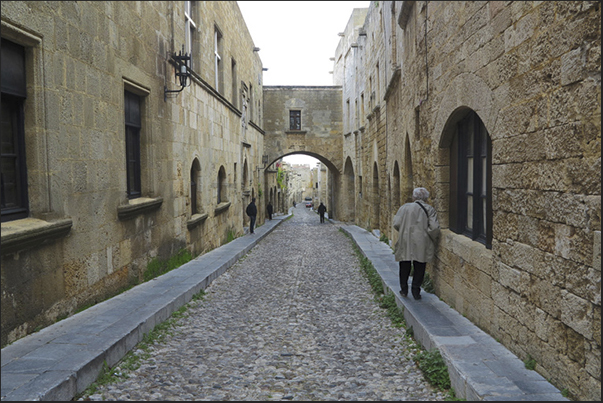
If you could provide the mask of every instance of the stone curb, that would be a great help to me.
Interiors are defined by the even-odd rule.
[[[208,287],[210,283],[234,264],[275,228],[288,218],[291,214],[275,217],[256,229],[253,235],[244,235],[189,262],[161,276],[137,286],[119,295],[16,341],[1,350],[1,400],[70,400],[96,380],[106,362],[111,367],[121,359],[157,325],[168,319],[171,314],[190,301],[195,294]]]
[[[391,247],[378,239],[374,234],[357,226],[331,221],[349,235],[365,257],[370,261],[382,279],[384,290],[394,294],[397,305],[403,309],[405,319],[408,327],[412,328],[415,339],[427,350],[437,348],[446,362],[452,386],[457,396],[467,400],[510,401],[538,400],[543,401],[567,401],[560,391],[535,371],[527,370],[520,359],[491,337],[442,301],[435,295],[422,291],[422,299],[417,301],[411,298],[401,298],[399,281],[398,264],[395,260]]]

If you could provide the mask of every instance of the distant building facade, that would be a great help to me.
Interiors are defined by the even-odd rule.
[[[335,84],[342,86],[344,172],[340,189],[352,203],[339,209],[363,228],[377,229],[396,242],[391,220],[400,206],[410,200],[413,187],[422,186],[429,190],[443,228],[435,262],[427,266],[438,296],[523,359],[532,358],[537,362],[536,370],[575,399],[601,400],[601,114],[601,12],[598,2],[583,1],[561,2],[461,2],[389,1],[371,3],[370,8],[354,10],[335,55]]]
[[[2,346],[87,306],[100,301],[141,280],[151,258],[166,259],[184,248],[195,256],[225,243],[229,236],[242,235],[247,224],[244,207],[266,184],[262,169],[263,141],[262,118],[262,63],[235,1],[219,2],[58,2],[17,1],[2,3],[2,315]],[[181,86],[175,75],[176,58],[180,53],[191,54],[191,77],[180,93]],[[264,206],[258,203],[258,224],[264,221]]]

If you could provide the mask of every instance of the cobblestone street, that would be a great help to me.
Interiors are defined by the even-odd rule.
[[[204,299],[190,303],[185,315],[165,342],[152,346],[149,358],[123,382],[99,388],[90,400],[298,400],[445,400],[445,395],[431,387],[411,359],[403,329],[397,329],[374,300],[368,282],[363,276],[351,241],[331,223],[320,224],[318,215],[300,204],[294,211],[293,217],[279,226],[244,257],[208,287]]]

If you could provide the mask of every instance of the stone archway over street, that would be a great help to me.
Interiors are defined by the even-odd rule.
[[[330,185],[328,199],[332,201],[331,211],[333,215],[338,211],[344,211],[348,208],[342,205],[345,199],[341,197],[341,179],[343,171],[342,134],[342,98],[341,87],[337,86],[264,86],[264,127],[265,131],[264,152],[267,157],[267,167],[280,158],[293,154],[304,154],[316,158],[324,164],[329,170]]]

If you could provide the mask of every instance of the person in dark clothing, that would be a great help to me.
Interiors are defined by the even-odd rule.
[[[246,209],[246,213],[250,218],[250,233],[253,234],[254,232],[254,228],[256,220],[257,214],[257,208],[255,204],[255,198],[252,198],[252,200]]]
[[[273,207],[271,203],[272,202],[268,202],[267,209],[267,214],[269,219],[272,220],[273,208]]]
[[[322,202],[321,202],[318,208],[318,212],[320,216],[320,223],[324,223],[326,208]]]

